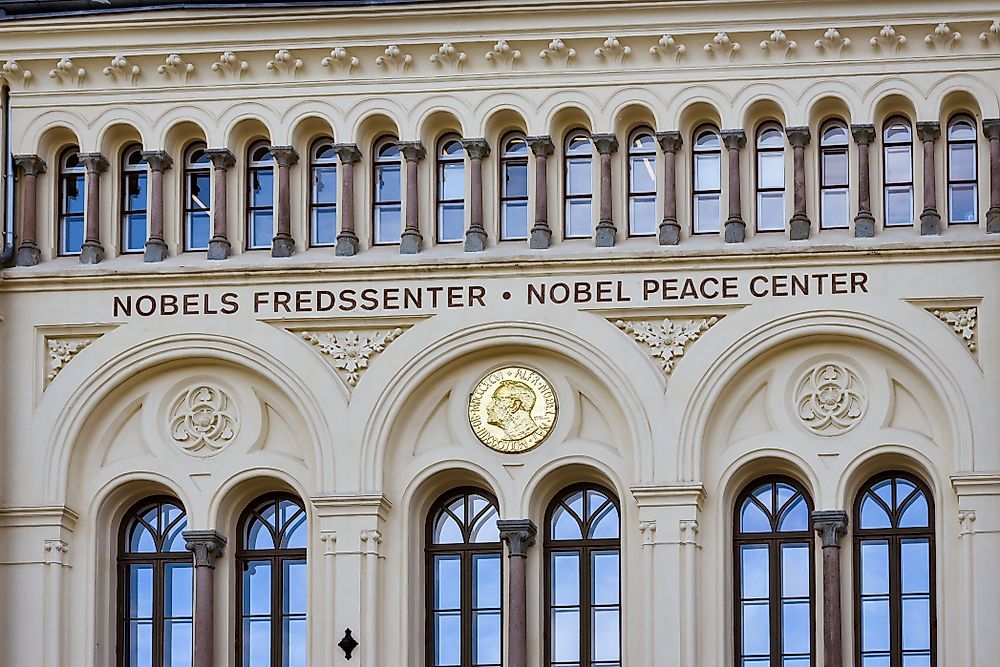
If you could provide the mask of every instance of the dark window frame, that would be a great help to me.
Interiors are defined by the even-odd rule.
[[[68,218],[80,216],[81,220],[83,242],[86,238],[86,167],[79,160],[80,148],[75,144],[63,148],[59,154],[59,180],[57,208],[58,212],[57,233],[58,256],[75,256],[80,254],[81,250],[68,251],[65,246],[67,238],[65,227]],[[84,203],[84,209],[81,214],[69,213],[66,206],[69,184],[72,180],[77,183],[76,188]],[[77,166],[67,168],[65,164],[72,153],[77,155]]]
[[[818,175],[820,216],[820,229],[847,229],[850,225],[850,131],[849,126],[842,118],[834,117],[823,122],[820,127],[820,138],[819,163],[817,171]],[[824,193],[828,190],[846,190],[848,205],[848,218],[843,226],[834,227],[824,226]],[[843,183],[833,184],[826,184],[825,157],[828,155],[843,155],[847,164],[846,177]],[[841,127],[848,134],[844,144],[825,144],[825,132],[835,126]]]
[[[187,145],[183,152],[184,161],[183,165],[182,202],[183,247],[185,252],[207,250],[208,246],[202,247],[193,247],[191,240],[191,219],[194,214],[204,213],[208,215],[209,232],[208,237],[212,238],[212,199],[213,195],[212,186],[212,165],[210,160],[203,163],[197,163],[192,160],[195,151],[207,151],[207,143],[201,140],[194,140]],[[191,205],[194,200],[192,186],[193,178],[200,175],[207,175],[209,186],[207,208],[198,208]]]
[[[531,214],[528,208],[530,195],[529,190],[530,178],[529,174],[531,150],[527,143],[527,137],[525,133],[519,130],[513,130],[504,134],[500,142],[500,158],[498,162],[498,219],[499,223],[498,236],[499,241],[520,241],[527,240],[530,235],[531,221]],[[526,236],[506,236],[504,230],[506,204],[523,202],[526,210],[527,232]],[[507,167],[523,165],[525,169],[525,196],[511,196],[507,194]],[[524,155],[515,155],[507,153],[507,146],[510,141],[516,139],[523,141],[526,151]]]
[[[626,212],[628,220],[627,236],[640,238],[657,236],[658,227],[655,215],[658,184],[657,175],[657,153],[655,133],[649,126],[641,125],[631,130],[628,136],[627,167],[626,182],[627,180],[627,188]],[[635,198],[653,196],[654,207],[653,231],[645,233],[636,233],[633,228],[634,223],[632,205]],[[653,189],[648,191],[633,190],[633,158],[651,158],[653,167]],[[640,149],[635,146],[635,138],[647,134],[652,140],[652,147],[648,149]]]
[[[400,198],[403,193],[403,174],[404,166],[401,152],[397,159],[386,159],[379,154],[387,144],[398,145],[399,141],[395,135],[389,134],[382,134],[372,143],[371,196],[371,245],[376,246],[385,246],[398,245],[400,241],[379,241],[377,231],[377,211],[384,206],[398,206],[400,213],[400,236],[405,225],[404,214],[402,207],[402,199],[396,200],[379,200],[378,180],[380,171],[379,167],[395,164],[399,167],[399,182]]]
[[[978,124],[973,116],[966,112],[960,112],[953,115],[948,121],[945,132],[946,142],[946,170],[945,174],[947,186],[946,191],[948,211],[948,225],[962,225],[966,224],[975,225],[979,223],[979,167]],[[974,199],[976,216],[974,220],[967,220],[957,221],[953,220],[952,212],[951,189],[952,185],[973,185],[975,195]],[[973,179],[952,179],[952,161],[951,145],[973,145],[972,163],[974,174]],[[971,125],[973,132],[973,139],[953,140],[950,135],[953,125],[960,122],[966,122]]]
[[[594,233],[594,192],[593,183],[595,146],[591,133],[583,128],[574,128],[566,132],[563,144],[563,154],[562,158],[563,172],[563,238],[568,240],[592,238]],[[590,156],[585,159],[589,161],[591,176],[588,192],[584,194],[570,194],[569,190],[570,178],[570,165],[573,160],[584,160],[584,155],[569,155],[570,146],[576,139],[581,137],[586,139],[591,149]],[[572,201],[589,201],[591,209],[590,234],[584,235],[569,235],[570,218],[569,213]]]
[[[778,228],[761,228],[761,214],[760,195],[780,192],[782,196],[782,210],[785,210],[787,186],[785,167],[786,152],[784,127],[777,120],[767,120],[759,123],[754,136],[754,197],[755,231],[762,233],[778,233],[785,232],[787,228],[787,222],[782,214],[782,226]],[[763,155],[781,154],[782,158],[782,183],[780,187],[761,187],[761,179],[762,175],[761,162]],[[772,131],[777,131],[781,139],[781,147],[761,147],[760,143],[765,132]]]
[[[723,147],[721,132],[713,123],[700,124],[692,133],[691,152],[691,235],[718,235],[724,228],[722,210],[723,174],[723,164],[722,159]],[[719,230],[697,230],[697,199],[699,195],[717,195],[720,213],[718,222]],[[719,172],[719,187],[715,189],[697,189],[698,175],[697,156],[706,154],[718,156]],[[718,141],[718,148],[699,148],[697,144],[698,140],[706,131],[714,134]]]
[[[140,143],[134,142],[126,145],[120,153],[119,166],[119,182],[120,186],[119,203],[120,251],[123,254],[136,254],[144,252],[144,248],[132,249],[127,248],[127,221],[131,215],[142,214],[146,216],[146,241],[149,236],[149,189],[150,185],[149,168],[144,158],[136,165],[129,165],[128,160],[130,154],[137,150],[141,152],[143,148]],[[128,204],[130,199],[128,191],[128,174],[146,173],[146,183],[145,209],[129,209]]]
[[[273,189],[275,182],[275,164],[273,156],[270,152],[270,142],[266,139],[258,139],[250,143],[247,149],[247,162],[245,192],[246,199],[245,206],[245,221],[246,238],[245,247],[247,251],[268,249],[272,245],[254,245],[254,214],[258,212],[270,212],[272,225],[271,232],[272,238],[275,233],[275,194]],[[253,184],[255,175],[270,171],[272,184],[271,206],[253,206]],[[254,154],[261,148],[267,148],[268,159],[262,160],[253,160]]]
[[[333,210],[335,219],[335,237],[336,235],[336,228],[339,224],[339,212],[338,207],[339,201],[338,192],[334,193],[334,203],[324,202],[317,202],[317,174],[320,169],[328,169],[333,168],[339,189],[339,162],[335,153],[332,158],[317,158],[318,153],[321,148],[328,144],[332,146],[334,142],[333,138],[329,136],[322,136],[317,138],[311,143],[309,151],[309,184],[308,203],[309,247],[334,247],[337,239],[329,243],[320,243],[316,242],[317,232],[316,218],[318,212]]]
[[[883,223],[884,227],[902,228],[914,225],[914,220],[917,214],[916,209],[914,174],[915,170],[913,166],[914,158],[914,124],[905,116],[897,114],[891,116],[884,121],[881,134],[882,148],[882,177]],[[899,188],[908,186],[910,199],[911,219],[908,223],[890,223],[888,213],[888,197],[890,188]],[[908,181],[897,181],[889,182],[887,171],[889,147],[905,146],[909,149],[910,169],[910,176]],[[890,142],[886,140],[886,132],[897,124],[903,124],[907,129],[910,137],[908,141],[895,141]]]

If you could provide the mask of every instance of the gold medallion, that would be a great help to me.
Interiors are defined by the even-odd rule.
[[[557,400],[551,385],[542,375],[528,368],[514,366],[495,370],[480,380],[470,397],[469,408],[469,419],[473,432],[483,444],[497,451],[507,453],[518,453],[527,451],[539,445],[552,432],[557,412]]]

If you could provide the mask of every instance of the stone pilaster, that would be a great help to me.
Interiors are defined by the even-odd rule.
[[[471,139],[463,139],[462,143],[470,159],[470,179],[471,183],[470,202],[470,225],[466,233],[465,252],[480,252],[485,250],[488,238],[483,219],[483,187],[482,162],[490,153],[490,146],[484,138],[475,138]]]
[[[790,240],[804,240],[809,238],[812,225],[807,213],[805,165],[805,148],[811,140],[811,134],[808,126],[793,126],[786,128],[786,135],[793,149],[793,214],[789,222]]]
[[[858,238],[870,238],[874,236],[875,220],[871,210],[870,162],[869,158],[870,146],[875,137],[875,129],[873,124],[851,124],[851,133],[858,147],[858,211],[855,217],[854,236]]]
[[[182,535],[186,542],[186,548],[193,553],[195,572],[195,595],[193,621],[194,642],[193,667],[214,667],[214,640],[215,618],[214,614],[215,584],[214,580],[216,559],[223,554],[227,541],[225,537],[213,530],[186,530]]]
[[[164,237],[163,177],[163,173],[171,168],[173,161],[170,155],[164,151],[143,151],[142,156],[150,170],[149,203],[149,212],[150,232],[144,250],[144,262],[150,263],[161,262],[167,257],[167,247]]]
[[[982,120],[983,132],[989,143],[990,169],[990,190],[989,197],[990,205],[986,215],[986,227],[987,233],[1000,233],[1000,118]]]
[[[843,667],[841,597],[840,543],[847,531],[848,521],[847,513],[842,510],[824,510],[812,512],[813,528],[821,538],[823,557],[823,621],[824,667]]]
[[[550,247],[552,233],[548,221],[547,160],[554,152],[554,144],[549,136],[532,136],[526,138],[535,158],[535,193],[535,221],[530,233],[529,248],[534,249],[546,249]]]
[[[275,236],[272,242],[272,257],[283,258],[292,256],[295,251],[295,243],[291,234],[290,219],[290,168],[298,162],[300,156],[293,146],[270,146],[269,150],[277,165],[278,171],[278,190],[276,208],[276,225]]]
[[[342,186],[341,199],[338,204],[337,211],[340,222],[340,231],[337,237],[335,252],[336,256],[352,256],[358,253],[359,247],[359,239],[356,232],[355,216],[354,172],[356,164],[362,159],[362,154],[356,144],[340,143],[333,146],[337,154],[341,170],[340,179]]]
[[[659,226],[658,238],[660,245],[678,245],[680,238],[680,226],[676,216],[676,153],[682,148],[682,137],[679,131],[657,132],[656,137],[663,152],[664,160],[664,175],[663,218]]]
[[[725,226],[724,238],[726,243],[740,243],[745,241],[746,225],[742,216],[741,187],[740,151],[746,144],[746,133],[740,129],[722,130],[722,140],[728,152],[728,197],[729,211]]]
[[[600,157],[600,197],[599,220],[595,230],[595,246],[600,247],[611,247],[615,245],[616,229],[613,217],[613,202],[612,155],[617,152],[619,145],[617,138],[614,134],[592,134],[592,139]]]
[[[400,248],[400,254],[415,254],[420,251],[422,243],[422,235],[419,228],[419,197],[418,164],[426,155],[426,150],[420,141],[398,142],[406,164],[406,191],[405,224],[401,237]]]
[[[101,175],[109,168],[109,163],[106,157],[99,153],[79,153],[79,159],[86,169],[86,204],[85,239],[82,245],[79,261],[83,264],[97,264],[104,260],[105,254],[101,239]]]
[[[936,121],[923,121],[916,124],[917,135],[923,145],[923,210],[920,215],[921,226],[920,235],[940,235],[941,217],[937,208],[936,176],[935,143],[940,136],[940,123]]]
[[[529,519],[497,520],[502,541],[507,545],[509,561],[509,603],[507,615],[508,625],[509,667],[527,667],[527,619],[526,564],[528,548],[534,544],[537,531],[535,524]]]
[[[223,260],[229,258],[231,246],[228,236],[228,225],[227,194],[228,190],[227,177],[228,170],[236,164],[236,158],[228,148],[207,149],[205,153],[212,163],[213,167],[213,192],[212,207],[213,235],[209,242],[207,258],[211,260]]]
[[[36,155],[14,155],[15,167],[19,167],[24,175],[23,206],[21,233],[21,242],[17,250],[16,262],[17,266],[33,266],[38,264],[41,259],[40,249],[37,243],[37,176],[46,172],[46,162]]]

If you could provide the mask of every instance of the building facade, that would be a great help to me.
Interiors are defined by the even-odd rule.
[[[511,6],[472,1],[143,5],[4,1],[0,30],[5,196],[0,311],[0,664],[51,667],[585,666],[780,667],[990,667],[1000,653],[1000,300],[1000,13],[994,2],[856,2],[532,0]]]

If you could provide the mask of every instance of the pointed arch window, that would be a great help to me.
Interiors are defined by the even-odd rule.
[[[754,481],[741,492],[736,501],[734,570],[736,667],[811,667],[815,664],[814,615],[813,537],[810,524],[811,500],[795,482],[786,478],[776,477]]]
[[[617,499],[606,489],[593,485],[578,485],[565,490],[552,502],[547,512],[545,538],[546,606],[545,629],[546,642],[545,667],[621,667],[620,517]]]
[[[322,138],[314,141],[310,154],[311,189],[310,194],[310,245],[315,246],[332,246],[336,243],[337,225],[337,157],[332,138]]]
[[[969,116],[961,115],[953,118],[949,124],[947,133],[948,165],[949,222],[953,224],[964,223],[974,223],[978,221],[977,152],[977,133],[975,121]]]
[[[820,212],[822,229],[843,229],[849,227],[849,136],[846,124],[839,120],[831,120],[822,127],[820,142]]]
[[[886,123],[883,133],[883,173],[885,226],[899,226],[912,225],[914,220],[913,156],[912,133],[909,121],[901,117],[894,117]]]
[[[73,255],[81,252],[85,231],[84,213],[85,209],[85,188],[86,168],[80,160],[78,146],[67,147],[61,154],[59,161],[59,247],[61,255]]]
[[[252,144],[248,151],[248,180],[247,203],[248,249],[261,249],[271,247],[274,231],[274,163],[268,141],[259,141]]]
[[[565,238],[588,238],[592,236],[592,227],[593,187],[592,178],[593,146],[589,134],[582,130],[577,130],[567,136],[564,159],[564,197],[565,201],[564,214]]]
[[[524,240],[528,238],[529,226],[528,219],[528,163],[529,149],[525,135],[518,133],[510,133],[504,137],[501,143],[502,149],[500,160],[500,217],[501,221],[500,240]]]
[[[437,157],[437,226],[438,242],[446,243],[463,241],[465,234],[465,180],[464,175],[465,163],[464,148],[458,135],[450,134],[445,136],[438,142]]]
[[[131,508],[122,522],[118,556],[118,615],[117,664],[121,667],[187,667],[191,666],[193,647],[193,560],[182,534],[188,527],[186,514],[179,501],[168,497],[157,497],[144,500]]]
[[[785,137],[780,126],[774,123],[766,123],[758,129],[756,141],[757,189],[757,229],[761,231],[782,231],[785,227],[785,208],[784,204],[785,184],[785,169],[784,165]]]
[[[401,200],[401,154],[396,137],[386,136],[376,141],[374,153],[372,215],[374,230],[374,244],[379,245],[400,243],[402,227]]]
[[[211,234],[211,207],[212,203],[211,162],[206,151],[206,144],[202,142],[194,142],[187,147],[184,154],[184,203],[183,201],[185,250],[207,250]]]
[[[239,618],[236,641],[237,663],[243,667],[307,667],[307,515],[301,502],[295,497],[284,494],[273,494],[256,500],[244,513],[239,522],[240,543],[236,553]]]
[[[148,166],[142,154],[142,145],[135,144],[127,147],[122,153],[121,168],[121,208],[120,212],[122,229],[122,251],[126,253],[135,253],[144,251],[148,233]]]
[[[722,148],[721,137],[716,127],[704,126],[696,131],[692,154],[693,186],[692,192],[693,226],[693,233],[718,233],[721,228],[721,155]]]
[[[656,143],[652,130],[644,127],[633,130],[629,142],[629,235],[634,236],[650,236],[656,234],[658,225],[656,218]]]
[[[856,664],[860,667],[932,667],[936,665],[935,562],[933,507],[930,492],[917,478],[901,472],[888,472],[875,477],[866,483],[855,500],[854,515],[855,624]]]

